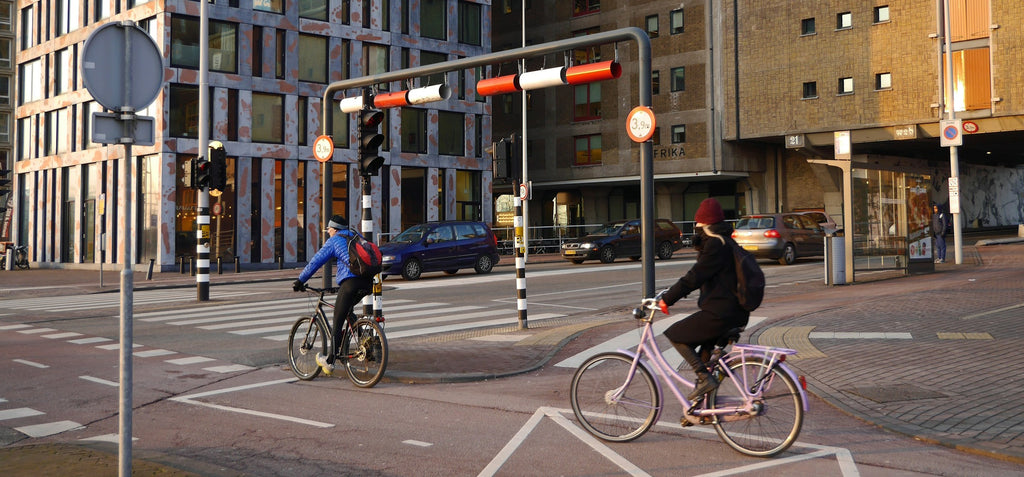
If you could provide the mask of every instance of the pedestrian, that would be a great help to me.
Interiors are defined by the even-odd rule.
[[[305,291],[305,282],[331,258],[335,258],[337,265],[336,282],[339,287],[336,298],[333,315],[332,341],[333,345],[331,357],[318,353],[315,359],[327,375],[331,375],[334,370],[335,357],[340,347],[344,320],[353,319],[352,311],[356,303],[371,292],[372,283],[369,279],[358,276],[349,270],[348,242],[357,233],[348,227],[348,223],[344,215],[333,215],[329,221],[327,230],[328,238],[302,271],[293,285],[293,291]]]
[[[716,388],[719,383],[710,373],[704,361],[719,338],[731,329],[746,326],[750,313],[743,309],[735,293],[737,278],[733,253],[726,241],[732,232],[732,226],[726,222],[720,203],[714,197],[702,201],[694,217],[696,223],[693,244],[698,253],[696,262],[691,269],[664,293],[659,304],[663,310],[699,288],[698,311],[671,325],[664,334],[697,375],[695,388],[688,399],[693,400]]]
[[[934,263],[945,263],[946,249],[945,236],[949,221],[947,216],[937,203],[932,202],[933,213],[931,220],[931,231],[934,238],[934,248],[936,257]]]

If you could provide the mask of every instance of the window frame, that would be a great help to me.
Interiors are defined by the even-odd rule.
[[[805,18],[801,20],[801,36],[809,36],[817,34],[816,27],[816,20],[814,16],[809,18]]]
[[[892,77],[891,72],[882,72],[875,74],[875,90],[879,91],[892,90]],[[883,85],[883,83],[887,83],[887,85]]]
[[[836,30],[848,30],[853,28],[852,16],[852,12],[848,11],[844,12],[836,13]]]
[[[891,21],[891,13],[889,5],[880,5],[874,7],[873,12],[873,24],[877,24],[888,23]],[[885,17],[884,19],[880,17],[883,12]]]
[[[685,32],[685,19],[684,8],[678,8],[680,9],[673,10],[669,12],[670,26],[670,35],[680,34]]]
[[[573,0],[573,12],[572,16],[576,17],[600,12],[600,0]]]
[[[579,135],[573,137],[574,151],[573,167],[593,166],[598,166],[602,164],[601,153],[603,145],[602,136],[599,132],[598,134]],[[580,141],[586,141],[586,152],[582,152],[580,148]],[[589,159],[585,161],[581,161],[582,154]],[[598,145],[596,149],[593,144],[596,137]],[[595,154],[595,150],[597,158],[594,158]]]
[[[849,95],[854,93],[854,82],[852,77],[839,77],[837,85],[837,95]]]
[[[481,46],[483,37],[482,28],[483,9],[481,4],[459,0],[458,38],[458,42],[465,44],[476,46]],[[469,18],[475,16],[475,19]]]
[[[329,82],[329,58],[330,42],[328,37],[303,33],[299,33],[298,38],[298,80],[312,83],[325,84]],[[322,45],[322,54],[320,58],[308,58],[314,52],[313,47]],[[305,70],[310,69],[312,75],[306,75]],[[308,42],[317,41],[317,46]],[[312,66],[314,68],[306,68]]]
[[[658,38],[659,34],[660,24],[658,14],[654,14],[650,15],[647,15],[644,20],[644,29],[647,33],[650,39]],[[652,27],[652,21],[653,23],[653,30]]]
[[[804,82],[802,85],[802,92],[801,99],[817,99],[819,96],[817,90],[817,86],[815,81],[808,82]]]
[[[671,130],[671,144],[682,144],[686,142],[686,124],[678,124],[676,125],[672,125]]]
[[[275,144],[284,144],[284,114],[285,96],[282,94],[259,92],[252,92],[251,108],[252,112],[250,129],[252,142]],[[271,108],[263,120],[269,120],[270,124],[263,126],[257,126],[256,122],[265,107]],[[264,104],[256,100],[260,98],[272,99],[276,100],[276,105],[273,102]],[[256,134],[264,130],[269,131],[270,135]],[[272,110],[277,107],[277,111]]]
[[[455,111],[437,110],[438,118],[438,155],[465,156],[465,125],[466,119],[464,113]]]
[[[674,67],[670,69],[670,92],[686,92],[685,83],[685,66],[680,66],[678,67]]]

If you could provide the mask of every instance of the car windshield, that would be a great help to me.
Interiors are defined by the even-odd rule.
[[[745,217],[738,220],[735,226],[736,229],[765,229],[774,228],[774,217]]]
[[[404,231],[389,242],[393,243],[414,243],[420,240],[428,230],[427,225],[416,225]]]
[[[590,233],[592,235],[611,235],[616,234],[619,230],[624,224],[622,223],[615,224],[606,225]]]

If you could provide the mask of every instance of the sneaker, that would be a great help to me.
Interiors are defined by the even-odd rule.
[[[335,367],[333,363],[328,363],[326,358],[323,354],[319,353],[315,357],[316,362],[322,369],[325,374],[329,376],[333,374]]]
[[[719,381],[713,376],[706,374],[699,374],[695,384],[695,388],[687,398],[692,401],[716,389],[719,385]]]

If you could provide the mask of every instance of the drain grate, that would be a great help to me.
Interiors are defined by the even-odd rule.
[[[885,403],[926,399],[941,398],[946,397],[946,395],[912,385],[905,384],[903,385],[877,386],[853,387],[846,392],[880,403]]]

